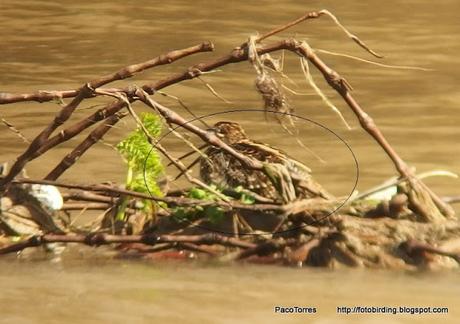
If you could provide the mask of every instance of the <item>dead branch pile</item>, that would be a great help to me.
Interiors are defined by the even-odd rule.
[[[460,227],[452,208],[436,195],[416,176],[391,146],[370,116],[365,112],[352,95],[350,83],[328,65],[307,42],[291,38],[271,43],[264,43],[268,38],[306,20],[328,16],[355,42],[375,57],[381,57],[343,26],[329,11],[308,12],[296,20],[262,35],[253,37],[224,56],[198,63],[181,72],[139,87],[129,85],[121,88],[108,88],[108,83],[129,78],[145,70],[203,52],[213,51],[214,45],[209,42],[164,54],[145,62],[128,66],[116,72],[91,81],[74,90],[46,91],[22,94],[0,93],[0,105],[29,101],[43,102],[71,98],[59,111],[51,122],[31,141],[26,149],[0,179],[1,206],[0,215],[0,232],[3,236],[0,254],[19,252],[28,247],[44,246],[53,243],[78,243],[94,246],[115,244],[123,251],[136,251],[144,255],[163,255],[164,251],[185,251],[199,257],[217,258],[223,261],[248,260],[259,262],[320,266],[341,266],[386,267],[408,269],[424,266],[457,266],[460,261],[458,234]],[[254,202],[249,204],[231,198],[233,193],[222,193],[209,184],[192,176],[180,158],[174,156],[150,134],[132,107],[133,102],[140,102],[151,109],[175,135],[180,136],[175,130],[179,127],[197,136],[206,144],[219,148],[239,161],[246,168],[263,172],[275,172],[275,180],[296,184],[302,181],[298,174],[277,173],[276,168],[234,149],[215,134],[192,123],[175,111],[157,102],[155,98],[161,89],[183,81],[194,79],[225,65],[249,61],[256,70],[256,85],[268,111],[286,115],[292,111],[280,84],[275,78],[278,66],[269,53],[287,51],[299,57],[308,80],[330,107],[340,114],[313,82],[309,70],[311,65],[321,73],[328,85],[340,95],[358,119],[361,126],[377,142],[394,164],[399,176],[398,193],[390,199],[376,203],[362,199],[350,200],[343,204],[334,199],[300,198],[290,195],[280,202],[253,195]],[[186,195],[187,190],[159,195],[153,195],[130,190],[116,184],[74,184],[58,182],[59,177],[70,168],[121,119],[128,115],[134,119],[152,146],[183,174],[192,185],[214,195],[212,199],[196,199]],[[19,177],[27,163],[94,126],[84,140],[39,180]],[[69,119],[82,102],[100,96],[111,97],[113,101],[70,126]],[[57,211],[36,196],[38,191],[51,186],[64,190],[64,202]],[[217,223],[199,214],[193,219],[177,219],[177,210],[217,208],[225,217]],[[103,214],[88,226],[76,226],[69,215],[76,212],[82,213],[89,210],[102,210]],[[7,127],[23,138],[20,132],[10,123],[3,120]],[[153,208],[147,212],[141,201],[151,201]],[[13,243],[7,238],[21,236],[20,242]],[[121,217],[117,214],[122,204],[125,208]],[[208,83],[207,88],[220,97]],[[281,183],[280,188],[290,187]]]

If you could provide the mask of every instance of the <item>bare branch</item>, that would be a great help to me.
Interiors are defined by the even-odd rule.
[[[201,52],[208,52],[214,50],[214,45],[209,42],[204,42],[204,43],[183,49],[172,51],[166,54],[161,55],[153,59],[140,63],[131,65],[123,68],[115,73],[104,76],[91,82],[92,88],[97,88],[114,81],[118,80],[122,80],[130,77],[145,70],[161,65],[169,64],[181,58]],[[80,88],[75,90],[55,91],[38,91],[37,93],[29,94],[18,94],[0,93],[0,104],[6,104],[24,101],[31,101],[44,102],[54,100],[57,98],[66,98],[75,97],[80,92]]]
[[[120,243],[141,243],[154,246],[161,243],[188,243],[210,245],[218,244],[225,246],[243,248],[253,248],[255,244],[234,238],[216,234],[192,235],[156,235],[152,234],[136,235],[114,235],[99,233],[90,233],[85,235],[75,234],[64,235],[58,234],[46,234],[38,236],[34,236],[24,241],[1,248],[0,249],[0,255],[11,253],[18,252],[30,247],[35,247],[51,243],[82,243],[91,246],[96,246]]]
[[[373,120],[360,106],[349,92],[350,87],[346,80],[335,71],[328,67],[314,52],[305,42],[297,44],[296,51],[302,56],[308,59],[323,75],[328,84],[339,93],[357,117],[361,125],[366,132],[374,138],[391,159],[400,175],[408,179],[414,189],[413,194],[419,197],[414,199],[420,199],[418,211],[427,219],[441,219],[443,215],[451,218],[455,213],[451,206],[446,204],[421,181],[414,178],[412,172],[407,165],[396,152],[383,135]]]
[[[92,81],[84,85],[79,89],[77,94],[70,103],[63,107],[54,119],[52,123],[47,126],[30,144],[24,153],[19,156],[7,175],[0,181],[0,192],[4,191],[9,183],[24,167],[44,145],[52,133],[61,125],[68,120],[74,111],[84,99],[92,96],[95,89],[109,83],[129,76],[136,72],[144,70],[145,68],[163,64],[168,64],[183,57],[200,52],[213,50],[213,45],[209,42],[181,50],[171,52],[165,55],[162,55],[155,59],[142,64],[131,66],[126,69],[123,69],[113,74]],[[114,114],[124,106],[115,105],[113,109]],[[80,129],[87,128],[79,124]],[[98,117],[100,110],[95,114]],[[0,99],[4,98],[3,94]]]
[[[107,118],[100,126],[95,129],[57,165],[45,178],[45,180],[55,180],[61,176],[65,171],[75,164],[78,159],[92,146],[98,142],[116,123],[127,115],[127,113],[119,112]]]

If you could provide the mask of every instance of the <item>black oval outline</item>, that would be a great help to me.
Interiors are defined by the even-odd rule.
[[[221,112],[216,112],[200,116],[187,121],[186,124],[205,118],[220,115],[238,112],[257,112],[272,113],[280,115],[290,116],[307,121],[326,130],[340,140],[344,144],[351,154],[356,168],[356,175],[355,182],[351,191],[347,198],[335,209],[327,215],[324,216],[312,222],[307,223],[301,226],[281,231],[274,232],[270,232],[271,235],[280,234],[300,229],[313,224],[318,223],[337,212],[339,210],[350,200],[358,184],[360,172],[358,160],[350,145],[339,135],[327,127],[315,121],[305,117],[290,113],[259,109],[234,109]],[[146,178],[146,164],[151,152],[156,146],[163,139],[177,129],[182,127],[182,125],[177,125],[172,129],[157,140],[154,147],[153,145],[146,158],[143,167],[143,173],[144,183],[150,196],[154,197],[149,188]],[[192,225],[207,231],[227,235],[235,235],[235,233],[223,231],[215,230],[199,225]],[[268,233],[239,233],[238,236],[265,235]]]

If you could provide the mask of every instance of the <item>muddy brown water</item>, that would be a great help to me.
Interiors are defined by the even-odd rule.
[[[155,80],[216,55],[224,54],[256,32],[262,32],[297,17],[306,10],[326,8],[335,13],[349,29],[386,57],[381,63],[429,68],[433,71],[421,71],[383,68],[345,58],[319,54],[327,63],[346,77],[353,86],[356,99],[375,120],[390,142],[406,161],[417,168],[418,173],[439,168],[460,173],[458,135],[460,93],[457,86],[460,78],[458,2],[453,0],[439,2],[423,1],[363,2],[311,1],[307,2],[283,1],[244,2],[180,1],[165,2],[151,1],[19,1],[1,0],[0,91],[13,92],[75,88],[86,81],[132,63],[143,61],[173,49],[186,47],[209,39],[216,44],[216,54],[200,54],[139,75],[128,82],[140,85],[150,80]],[[112,261],[99,257],[89,257],[84,252],[71,255],[64,263],[55,264],[45,260],[26,261],[7,258],[0,260],[0,322],[150,322],[156,318],[164,322],[304,322],[403,322],[454,321],[460,314],[456,307],[459,301],[458,274],[405,274],[369,271],[330,271],[247,266],[223,267],[218,265],[177,263],[165,264]],[[298,145],[294,137],[287,135],[275,124],[265,122],[260,112],[230,113],[205,119],[210,123],[223,119],[240,121],[252,137],[282,148],[311,167],[317,179],[336,195],[348,195],[356,177],[354,162],[349,150],[330,132],[309,122],[298,121],[299,138],[314,154]],[[297,85],[285,80],[283,84],[308,95],[288,97],[297,114],[329,128],[351,147],[359,163],[359,192],[376,185],[395,174],[391,162],[360,127],[353,114],[315,71],[313,77],[353,127],[348,131],[336,116],[326,107],[305,82],[296,57],[286,55],[284,71]],[[261,102],[254,90],[254,72],[248,63],[223,67],[221,72],[202,77],[232,104],[227,104],[216,98],[197,79],[164,89],[167,93],[179,97],[199,115],[238,109],[261,109]],[[81,182],[124,181],[124,167],[120,158],[110,147],[100,144],[87,153],[62,179]],[[327,17],[305,23],[282,35],[306,39],[313,47],[376,60],[355,46]],[[58,108],[56,104],[19,103],[0,107],[0,116],[13,124],[30,139],[49,122]],[[336,315],[336,306],[448,306],[450,315],[366,315],[356,316]],[[30,164],[26,170],[31,177],[43,176],[83,137],[78,137]],[[1,161],[13,161],[27,146],[0,124]],[[457,179],[435,178],[426,181],[439,195],[455,195],[459,193]],[[274,305],[316,306],[319,312],[315,315],[273,315]],[[127,118],[106,137],[108,143],[117,143],[134,125]],[[90,112],[90,106],[104,101],[86,102],[71,118],[75,122]],[[176,154],[187,149],[168,135],[164,143]],[[161,102],[181,111],[174,99],[158,98]]]

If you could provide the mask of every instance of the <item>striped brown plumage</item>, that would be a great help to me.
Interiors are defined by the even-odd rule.
[[[321,197],[325,199],[332,199],[331,195],[312,179],[310,169],[300,162],[290,157],[282,151],[268,145],[249,139],[243,129],[238,123],[223,121],[215,124],[213,128],[218,136],[227,144],[237,151],[262,162],[283,164],[290,174],[295,174],[297,178],[303,179],[294,183],[297,198],[306,198]],[[282,201],[279,193],[268,176],[263,171],[250,169],[242,162],[219,147],[210,146],[205,152],[207,158],[201,158],[200,163],[200,176],[207,184],[214,184],[221,188],[235,188],[240,186],[257,194],[276,201]]]

